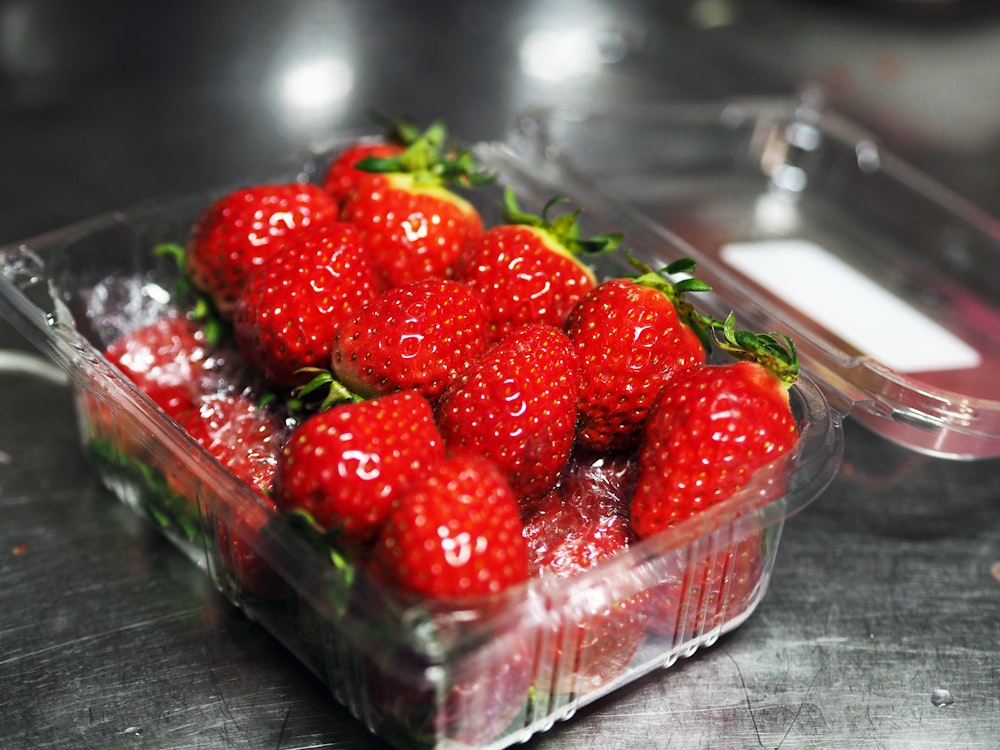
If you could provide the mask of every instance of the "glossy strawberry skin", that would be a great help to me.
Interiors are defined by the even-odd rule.
[[[393,158],[403,153],[405,147],[399,144],[383,141],[373,141],[371,142],[360,142],[350,145],[341,151],[326,170],[322,183],[324,188],[333,196],[338,205],[342,205],[351,191],[372,180],[381,179],[381,175],[356,168],[355,165],[360,161],[367,158]]]
[[[697,365],[680,372],[663,391],[647,419],[639,452],[639,475],[631,509],[631,524],[639,536],[645,538],[671,527],[733,495],[748,483],[756,470],[790,452],[797,441],[797,427],[789,406],[787,389],[772,373],[756,363],[742,361],[721,365]]]
[[[521,224],[503,224],[488,229],[479,240],[470,245],[459,271],[460,280],[478,290],[487,301],[491,325],[491,340],[498,341],[515,328],[528,323],[544,323],[561,328],[575,304],[597,284],[593,271],[561,246],[542,229]]]
[[[308,513],[321,528],[338,531],[351,541],[366,542],[374,538],[388,515],[396,495],[444,458],[444,448],[428,401],[417,392],[407,391],[357,403],[339,405],[313,415],[300,424],[289,438],[279,459],[275,501],[282,511],[300,510]]]
[[[694,364],[705,363],[706,353],[696,334],[679,320],[676,310],[670,300],[658,290],[635,283],[632,279],[622,278],[605,281],[586,295],[570,314],[565,330],[573,342],[580,361],[581,377],[580,421],[577,436],[581,446],[592,451],[613,451],[635,448],[642,424],[663,386],[679,371]]]
[[[201,214],[192,229],[187,246],[186,270],[195,285],[212,299],[220,315],[228,318],[247,276],[284,242],[305,228],[338,218],[338,207],[333,197],[319,186],[303,183],[258,185],[236,190],[218,199]]]
[[[342,218],[358,227],[385,288],[399,286],[407,282],[432,276],[452,277],[454,265],[459,261],[468,243],[479,237],[483,232],[482,219],[474,206],[456,193],[441,185],[423,185],[407,173],[385,173],[383,180],[366,183],[358,189],[352,190],[342,206]]]
[[[461,453],[439,463],[400,495],[386,521],[372,554],[371,567],[377,576],[410,593],[442,600],[497,594],[528,579],[528,559],[517,500],[503,476],[486,458]]]
[[[301,368],[326,368],[341,324],[378,296],[377,279],[355,228],[343,222],[327,222],[302,231],[288,241],[249,275],[233,309],[233,324],[236,341],[249,362],[271,382],[280,386],[294,386],[307,382],[310,376],[301,372]]]
[[[443,392],[438,403],[438,422],[447,447],[453,451],[478,453],[490,459],[502,470],[518,497],[534,497],[542,494],[554,486],[567,462],[573,445],[579,392],[579,367],[569,340],[561,330],[544,324],[533,324],[517,329],[491,348]]]
[[[634,465],[619,455],[613,459],[574,460],[560,484],[543,497],[522,507],[532,576],[571,579],[626,551],[634,540],[627,518],[628,496]],[[567,607],[557,632],[549,642],[553,651],[538,658],[544,675],[537,687],[551,693],[580,693],[599,688],[624,672],[645,636],[644,613],[644,592],[595,606]]]
[[[475,291],[455,281],[433,277],[405,284],[387,291],[342,325],[333,351],[332,366],[336,377],[352,391],[367,396],[389,393],[401,390],[416,389],[433,401],[450,382],[487,349],[487,319],[481,298]]]

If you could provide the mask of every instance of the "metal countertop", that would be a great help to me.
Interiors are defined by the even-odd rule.
[[[899,152],[1000,217],[1000,14],[987,11],[934,15],[902,5],[856,3],[833,10],[820,3],[762,0],[747,8],[728,2],[614,3],[351,2],[198,4],[48,2],[0,2],[0,242],[7,242],[138,201],[233,181],[278,162],[331,129],[364,123],[367,105],[425,120],[442,116],[456,133],[475,139],[496,137],[515,111],[537,102],[664,100],[794,91],[805,79],[825,82],[834,104],[892,140]],[[834,484],[810,507],[786,523],[769,592],[753,618],[713,647],[601,700],[527,744],[533,748],[1000,748],[1000,462],[961,463],[921,457],[884,442],[848,420],[845,461]],[[195,568],[100,485],[79,450],[69,390],[12,329],[0,326],[0,748],[27,748],[383,748],[331,699],[326,689],[264,632],[225,602]],[[607,30],[605,60],[596,71],[555,83],[528,76],[524,38],[566,17]],[[281,72],[322,52],[347,60],[355,75],[343,99],[312,111],[279,104]]]

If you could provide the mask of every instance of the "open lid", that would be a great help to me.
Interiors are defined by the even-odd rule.
[[[836,114],[824,111],[808,96],[800,100],[749,100],[657,106],[611,111],[544,110],[520,115],[504,143],[519,159],[559,174],[559,182],[587,187],[697,261],[697,274],[733,306],[744,327],[788,333],[797,344],[803,368],[822,383],[833,406],[889,439],[924,453],[963,460],[1000,456],[1000,223],[891,154],[874,136]]]

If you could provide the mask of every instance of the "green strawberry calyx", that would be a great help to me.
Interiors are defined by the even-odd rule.
[[[658,270],[654,270],[628,254],[627,259],[641,273],[632,279],[633,283],[656,290],[665,296],[673,306],[681,322],[688,326],[698,337],[706,351],[711,351],[713,342],[711,331],[715,328],[716,320],[698,311],[686,297],[687,293],[712,291],[712,286],[692,275],[696,267],[696,262],[690,258],[681,258]]]
[[[307,382],[293,389],[291,398],[288,403],[288,407],[292,412],[304,410],[310,401],[310,397],[321,397],[315,408],[319,411],[324,411],[339,403],[358,403],[366,400],[366,397],[356,393],[335,378],[332,372],[321,368],[309,367],[299,369],[300,373],[313,375]]]
[[[309,544],[327,557],[330,563],[330,574],[324,578],[328,586],[326,592],[336,614],[341,617],[347,612],[352,588],[357,578],[358,572],[352,560],[357,558],[359,553],[344,536],[339,528],[329,529],[322,527],[308,511],[300,508],[293,508],[284,513],[285,519]]]
[[[495,176],[483,168],[469,152],[462,149],[448,136],[445,125],[439,121],[433,123],[421,132],[405,120],[398,120],[390,129],[390,138],[406,147],[401,154],[391,157],[367,157],[354,164],[355,168],[374,173],[399,173],[411,175],[417,184],[438,186],[456,184],[471,187],[491,182]]]
[[[177,299],[190,299],[190,314],[193,319],[200,322],[204,325],[206,340],[213,346],[218,346],[226,335],[227,324],[218,313],[210,297],[197,289],[187,273],[187,253],[184,247],[176,243],[159,243],[154,248],[154,254],[169,259],[176,263],[180,273],[175,289]]]
[[[736,328],[735,315],[731,312],[724,321],[714,321],[713,330],[715,337],[715,343],[720,349],[741,360],[756,362],[770,371],[788,388],[799,378],[799,361],[794,343],[790,337],[781,333],[758,333]]]
[[[736,327],[735,316],[731,311],[724,321],[698,311],[685,297],[686,293],[712,291],[711,286],[692,275],[697,264],[692,258],[680,258],[656,272],[630,255],[627,259],[640,271],[640,275],[633,278],[634,283],[655,289],[666,296],[674,307],[680,320],[698,336],[707,353],[716,347],[737,359],[756,362],[770,371],[788,388],[799,378],[799,364],[797,352],[793,342],[787,335],[779,333],[757,333]]]
[[[545,204],[540,215],[530,214],[520,208],[515,191],[509,187],[504,190],[503,203],[503,217],[507,224],[530,226],[542,231],[572,255],[595,255],[610,252],[618,248],[623,236],[617,232],[596,235],[588,238],[581,237],[578,219],[582,211],[578,209],[555,217],[550,216],[551,209],[567,201],[562,197],[553,197]]]

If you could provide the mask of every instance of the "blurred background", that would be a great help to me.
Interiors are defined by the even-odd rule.
[[[998,179],[984,164],[1000,162],[1000,15],[997,3],[954,0],[867,0],[824,2],[804,0],[654,0],[610,1],[355,0],[144,3],[102,0],[3,0],[0,4],[0,130],[3,176],[0,197],[0,240],[10,240],[137,200],[228,181],[265,168],[343,125],[367,124],[371,106],[391,115],[406,113],[422,123],[441,116],[466,141],[500,137],[512,113],[530,105],[581,101],[622,108],[636,101],[723,97],[747,93],[795,93],[805,81],[822,83],[830,104],[884,135],[891,146],[960,192],[1000,214]]]
[[[795,94],[818,85],[829,107],[849,115],[918,167],[1000,219],[1000,2],[961,0],[451,0],[205,1],[0,0],[0,243],[12,242],[116,208],[262,175],[340,128],[370,125],[369,108],[425,123],[441,117],[465,142],[501,138],[516,112],[535,106],[579,103],[614,109],[641,103]],[[717,647],[641,681],[531,742],[533,748],[941,748],[995,749],[999,730],[1000,524],[995,461],[972,465],[926,459],[878,440],[849,421],[844,469],[822,499],[787,524],[771,589],[755,616]],[[30,347],[5,322],[0,324],[0,748],[381,748],[283,648],[221,600],[191,565],[100,488],[79,452],[68,390],[37,361],[10,354]]]

